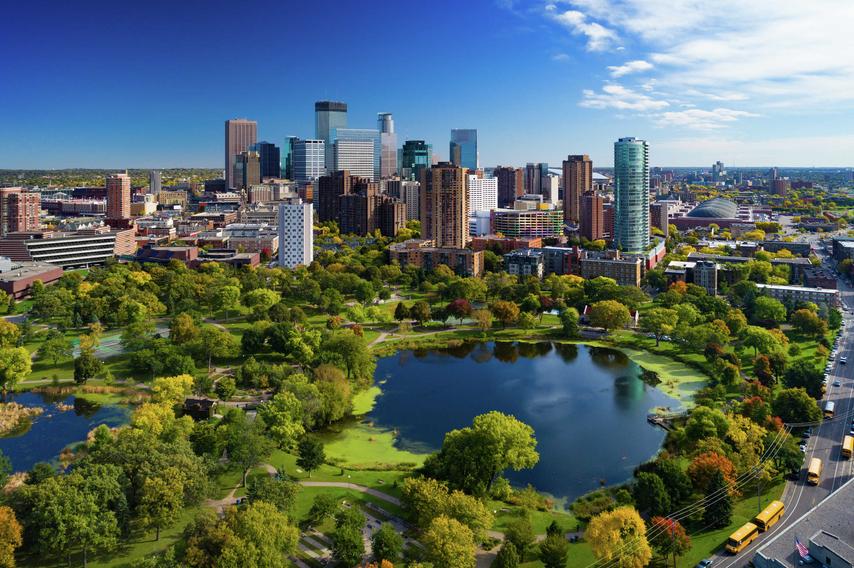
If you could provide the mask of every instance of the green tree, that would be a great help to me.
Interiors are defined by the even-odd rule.
[[[325,462],[325,455],[323,443],[312,437],[306,436],[299,442],[298,451],[298,458],[296,462],[297,466],[308,472],[310,479],[312,471],[320,467]]]
[[[827,334],[828,328],[827,322],[823,320],[814,312],[808,309],[798,309],[792,313],[789,320],[793,327],[800,332],[806,335],[820,338]]]
[[[569,307],[560,312],[560,319],[564,336],[570,338],[576,338],[579,334],[579,313],[574,307]]]
[[[821,420],[822,413],[815,399],[809,395],[804,388],[788,388],[780,391],[775,398],[772,404],[772,409],[773,413],[786,423],[792,423],[815,422]]]
[[[71,358],[73,354],[73,347],[70,340],[66,336],[60,332],[52,329],[48,333],[46,338],[38,350],[38,355],[40,359],[49,359],[55,367],[57,366],[60,360]]]
[[[690,498],[693,492],[693,486],[690,478],[675,460],[661,459],[655,462],[655,472],[662,480],[671,500],[671,506],[676,507],[685,502]]]
[[[515,547],[512,542],[505,541],[498,552],[495,560],[492,564],[493,568],[518,568],[520,561],[519,555]]]
[[[549,534],[540,545],[539,556],[546,568],[564,568],[566,564],[568,552],[568,543],[565,537],[562,535]]]
[[[300,487],[298,483],[266,475],[250,477],[247,490],[247,495],[252,502],[263,501],[274,505],[278,511],[288,514],[293,510]]]
[[[348,566],[360,565],[365,552],[364,543],[361,532],[365,522],[365,516],[358,510],[351,508],[339,511],[335,518],[335,528],[331,536],[333,556],[340,562]]]
[[[507,325],[512,325],[518,320],[520,312],[518,305],[511,301],[503,300],[497,300],[489,307],[495,317],[502,324],[502,328],[506,328]]]
[[[409,316],[417,322],[418,324],[423,326],[425,322],[429,321],[431,314],[429,305],[423,301],[418,301],[409,308]]]
[[[215,385],[214,390],[220,400],[226,401],[233,397],[236,392],[236,385],[234,379],[228,376],[224,376],[219,379]]]
[[[645,512],[651,515],[662,515],[667,513],[671,507],[671,502],[670,497],[662,480],[657,474],[649,472],[643,472],[638,474],[636,483],[633,488],[633,493],[636,505],[640,511]]]
[[[785,372],[783,382],[787,388],[803,388],[811,396],[816,399],[820,399],[823,393],[824,379],[822,371],[816,367],[812,361],[808,360],[800,360],[793,363]]]
[[[745,330],[743,343],[746,347],[750,347],[754,348],[754,355],[758,355],[759,352],[766,354],[783,349],[780,341],[771,333],[767,330],[756,326],[748,326]]]
[[[246,475],[248,470],[260,464],[273,449],[273,443],[261,432],[262,425],[257,421],[249,421],[246,417],[242,417],[228,426],[226,446],[230,460],[241,467],[243,485],[246,486]]]
[[[296,551],[299,537],[299,530],[291,525],[287,515],[277,510],[274,505],[263,501],[257,501],[242,509],[232,509],[227,511],[225,519],[227,525],[243,543],[231,542],[237,545],[230,551],[228,546],[217,566],[253,566],[275,568],[284,568],[289,565],[287,557]]]
[[[530,519],[526,514],[511,521],[505,529],[505,540],[512,543],[519,554],[520,559],[524,559],[527,552],[536,539]]]
[[[333,516],[337,506],[335,495],[323,493],[315,497],[311,507],[308,512],[304,522],[307,527],[316,527],[325,520]]]
[[[4,319],[0,319],[0,348],[18,347],[21,337],[21,331],[18,325]],[[2,299],[0,299],[0,305],[3,304]]]
[[[585,533],[585,540],[589,542],[594,555],[600,561],[612,562],[621,568],[642,568],[648,565],[652,555],[646,535],[646,527],[644,521],[633,507],[625,506],[601,513],[591,520]]]
[[[344,368],[349,381],[363,385],[369,385],[372,381],[376,363],[368,347],[365,338],[357,336],[351,332],[344,330],[331,334],[326,338],[321,346],[321,359],[325,362],[332,363]]]
[[[372,550],[374,558],[379,562],[386,560],[392,563],[398,562],[403,550],[404,541],[402,536],[397,532],[392,524],[388,523],[383,523],[378,531],[373,534],[372,541]]]
[[[720,470],[713,472],[704,500],[704,505],[703,522],[707,525],[713,528],[724,528],[730,524],[732,518],[733,504],[729,486],[722,472]]]
[[[103,367],[103,363],[93,354],[91,350],[85,348],[74,361],[74,379],[76,383],[83,384],[90,379],[98,375],[101,371]]]
[[[394,317],[396,321],[401,322],[409,318],[410,317],[409,310],[405,304],[401,300],[397,305],[394,312]]]
[[[305,431],[302,422],[302,404],[292,392],[279,392],[269,401],[259,406],[258,415],[263,421],[271,437],[281,449],[291,449],[303,435]]]
[[[472,317],[476,323],[478,328],[484,333],[490,329],[491,329],[493,320],[492,312],[487,309],[480,309],[472,311]]]
[[[218,308],[226,312],[226,322],[229,318],[229,312],[237,308],[240,304],[240,298],[241,292],[239,286],[229,286],[222,286],[217,292],[215,298],[215,303]]]
[[[657,347],[660,343],[661,337],[672,333],[678,321],[678,316],[675,310],[664,308],[652,308],[643,314],[640,318],[639,323],[640,329],[646,333],[652,333],[655,337]]]
[[[627,326],[631,320],[631,316],[627,307],[619,302],[614,300],[602,300],[591,305],[589,315],[590,324],[595,327],[599,327],[604,329],[606,333],[611,330]]]
[[[138,515],[143,525],[148,529],[154,528],[156,532],[155,540],[159,540],[161,528],[167,527],[176,521],[182,509],[184,490],[181,472],[172,467],[163,472],[162,476],[146,478],[143,484],[139,502],[136,509]]]
[[[182,345],[194,341],[198,336],[199,330],[192,316],[187,313],[181,313],[174,317],[170,325],[170,340],[177,345]]]
[[[212,368],[212,360],[237,356],[239,352],[239,344],[236,338],[229,332],[210,325],[201,326],[198,336],[189,346],[190,350],[197,354],[200,359],[207,361],[208,371],[210,372]]]
[[[752,319],[757,323],[769,326],[776,326],[786,321],[787,312],[785,306],[777,299],[766,296],[759,296],[754,301],[752,313]]]
[[[440,566],[444,568],[474,568],[476,564],[475,557],[476,548],[473,533],[469,528],[455,520],[442,516],[433,520],[421,539],[425,549],[426,560],[436,566]]]

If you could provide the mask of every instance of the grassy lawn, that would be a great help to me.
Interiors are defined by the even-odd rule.
[[[394,496],[399,496],[398,484],[406,477],[407,473],[403,471],[390,469],[386,470],[350,469],[325,464],[311,473],[311,477],[296,466],[296,456],[276,449],[269,457],[267,461],[279,470],[284,472],[291,478],[302,481],[327,481],[351,483],[373,488]]]
[[[396,436],[395,432],[391,430],[384,430],[363,422],[345,425],[340,431],[323,433],[319,437],[325,445],[327,459],[337,464],[357,469],[384,469],[403,466],[412,467],[421,465],[426,457],[426,453],[416,453],[400,449],[395,446]]]

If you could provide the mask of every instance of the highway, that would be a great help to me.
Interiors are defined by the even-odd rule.
[[[735,556],[723,551],[712,556],[713,566],[723,568],[746,566],[763,543],[798,519],[854,475],[854,459],[848,460],[841,457],[841,445],[843,438],[852,427],[854,416],[854,320],[854,289],[841,278],[838,285],[845,310],[838,352],[830,372],[826,396],[821,402],[822,410],[826,401],[834,401],[836,419],[822,422],[818,427],[813,427],[813,433],[807,442],[804,463],[798,481],[787,481],[782,497],[786,510],[785,517],[767,532],[760,534],[756,541]],[[806,469],[812,457],[820,458],[825,466],[818,487],[806,484]],[[828,259],[819,243],[813,242],[813,247],[829,268],[833,259]],[[847,357],[849,363],[841,364],[840,357]],[[840,383],[839,387],[832,386],[835,381]],[[811,241],[818,241],[814,236]]]

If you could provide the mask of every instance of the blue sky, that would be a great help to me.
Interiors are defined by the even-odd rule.
[[[446,158],[450,128],[478,128],[482,166],[544,161],[557,165],[568,153],[589,153],[597,165],[611,166],[613,140],[627,134],[649,140],[653,165],[707,165],[720,158],[728,165],[854,166],[854,5],[850,0],[721,0],[699,3],[694,0],[395,1],[221,2],[212,0],[111,2],[19,1],[5,7],[0,47],[0,168],[222,166],[223,121],[233,116],[257,119],[260,137],[280,144],[286,135],[313,136],[313,101],[328,98],[349,103],[351,127],[372,127],[380,110],[394,113],[399,140],[426,138]]]

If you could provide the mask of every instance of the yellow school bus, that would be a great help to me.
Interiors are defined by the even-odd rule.
[[[732,534],[726,542],[725,549],[732,554],[736,554],[742,550],[758,537],[759,531],[758,527],[751,522],[748,522]]]
[[[841,453],[843,457],[847,459],[851,459],[854,448],[854,436],[846,435],[843,440]]]
[[[822,472],[823,466],[821,459],[817,458],[812,458],[809,466],[807,479],[807,483],[811,485],[818,485],[820,478]]]
[[[778,522],[780,518],[784,515],[785,509],[783,502],[775,500],[770,503],[767,507],[754,518],[752,522],[757,526],[760,532],[764,532]]]

